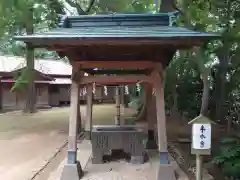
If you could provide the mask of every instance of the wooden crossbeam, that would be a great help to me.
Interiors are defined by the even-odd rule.
[[[81,70],[89,74],[96,75],[102,75],[106,74],[109,75],[114,74],[118,75],[131,74],[136,74],[134,75],[141,74],[145,75],[149,74],[150,71],[147,69],[128,69],[123,70],[115,69],[116,70],[112,69],[101,69],[97,70],[91,69],[83,69]]]
[[[107,69],[151,69],[155,67],[155,63],[150,61],[76,61],[74,62],[81,65],[81,68],[85,69],[89,68],[90,69],[98,68]]]
[[[86,76],[82,77],[80,83],[83,84],[88,84],[92,83],[101,84],[128,84],[140,82],[151,82],[152,80],[153,79],[149,76],[143,75],[122,75],[120,76]]]

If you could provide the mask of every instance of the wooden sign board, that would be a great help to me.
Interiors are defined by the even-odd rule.
[[[200,124],[194,123],[192,126],[192,148],[201,150],[204,149],[210,149],[211,147],[211,124]]]
[[[192,144],[191,153],[193,154],[206,155],[210,155],[211,153],[211,120],[210,120],[206,117],[202,116],[198,116],[198,117],[189,122],[189,124],[192,124]]]

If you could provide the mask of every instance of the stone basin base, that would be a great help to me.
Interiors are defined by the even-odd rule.
[[[121,149],[122,150],[126,153],[130,154],[132,163],[140,163],[140,164],[144,163],[144,160],[145,152],[143,140],[144,140],[144,133],[139,127],[126,125],[122,126],[109,125],[107,126],[93,126],[91,143],[92,141],[92,163],[94,164],[98,164],[103,163],[103,156],[107,154],[113,150]]]

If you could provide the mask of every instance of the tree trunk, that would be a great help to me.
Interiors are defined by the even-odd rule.
[[[207,114],[209,101],[210,87],[209,77],[210,69],[205,66],[204,63],[204,59],[203,61],[204,56],[202,50],[199,48],[195,48],[195,57],[193,57],[198,66],[199,71],[201,76],[201,78],[203,82],[202,102],[201,105],[200,114],[205,115]]]
[[[171,119],[173,119],[177,118],[178,112],[178,95],[176,91],[176,83],[172,82],[175,84],[173,86],[172,84],[172,89],[171,93],[173,98],[173,103],[170,110],[170,115]]]
[[[29,42],[26,46],[27,50],[26,55],[27,66],[26,68],[29,78],[28,77],[28,82],[26,94],[26,101],[25,112],[29,113],[33,113],[36,112],[36,91],[34,81],[34,48]],[[28,35],[29,35],[33,34],[34,30],[33,10],[33,6],[29,6],[28,11],[28,18],[26,22],[26,31]]]
[[[216,80],[215,97],[216,106],[215,115],[215,119],[220,120],[224,117],[224,113],[225,95],[225,86],[226,78],[227,64],[228,62],[227,57],[227,53],[224,49],[223,51],[223,53],[219,58],[219,65],[218,70],[216,76]]]
[[[202,76],[203,86],[202,101],[201,106],[200,114],[205,115],[207,114],[208,110],[209,98],[210,86],[208,78],[209,74],[208,75],[208,70],[209,69],[205,68],[204,72],[201,72]]]
[[[232,116],[228,116],[227,123],[227,134],[230,134],[231,133],[232,125]]]
[[[171,12],[176,11],[175,4],[176,3],[175,0],[161,0],[160,8],[160,12]]]

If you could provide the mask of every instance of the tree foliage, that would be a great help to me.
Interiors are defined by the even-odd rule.
[[[240,144],[239,139],[235,138],[223,138],[220,143],[221,143],[221,147],[214,159],[213,162],[214,163],[221,166],[224,174],[228,177],[233,179],[237,179],[240,178],[240,170],[239,172],[240,164]]]
[[[234,124],[234,127],[238,127],[240,115],[240,36],[240,0],[161,0],[160,6],[160,11],[173,11],[177,10],[181,13],[177,21],[177,25],[186,27],[193,30],[198,31],[216,32],[222,35],[221,39],[205,43],[201,49],[195,48],[185,51],[178,51],[171,62],[166,71],[165,97],[167,110],[174,113],[177,112],[181,115],[191,118],[196,116],[200,113],[204,113],[215,121],[225,124],[230,120],[230,124]],[[106,13],[136,13],[152,12],[156,11],[155,2],[160,2],[157,0],[1,0],[0,5],[0,52],[3,54],[9,54],[21,56],[26,54],[25,44],[13,41],[11,37],[14,35],[26,33],[26,28],[29,18],[29,7],[33,7],[33,26],[35,32],[47,30],[58,25],[59,16],[68,13],[75,15]],[[40,49],[35,51],[35,57],[58,57],[55,53]],[[133,86],[130,90],[134,96],[135,91]],[[23,73],[23,79],[29,75]]]
[[[22,1],[14,0],[10,0],[6,1],[0,1],[0,37],[1,35],[0,42],[1,40],[0,51],[4,54],[8,54],[22,56],[26,54],[25,48],[25,44],[20,42],[13,41],[12,36],[17,35],[25,34],[26,32],[27,25],[29,22],[29,17],[32,15],[29,15],[29,8],[33,8],[33,26],[35,32],[43,31],[56,26],[58,22],[59,18],[58,14],[63,14],[65,13],[63,4],[57,0],[20,0]],[[37,50],[36,56],[44,57],[46,50]],[[47,57],[50,53],[46,53]],[[54,56],[54,52],[53,55]]]

